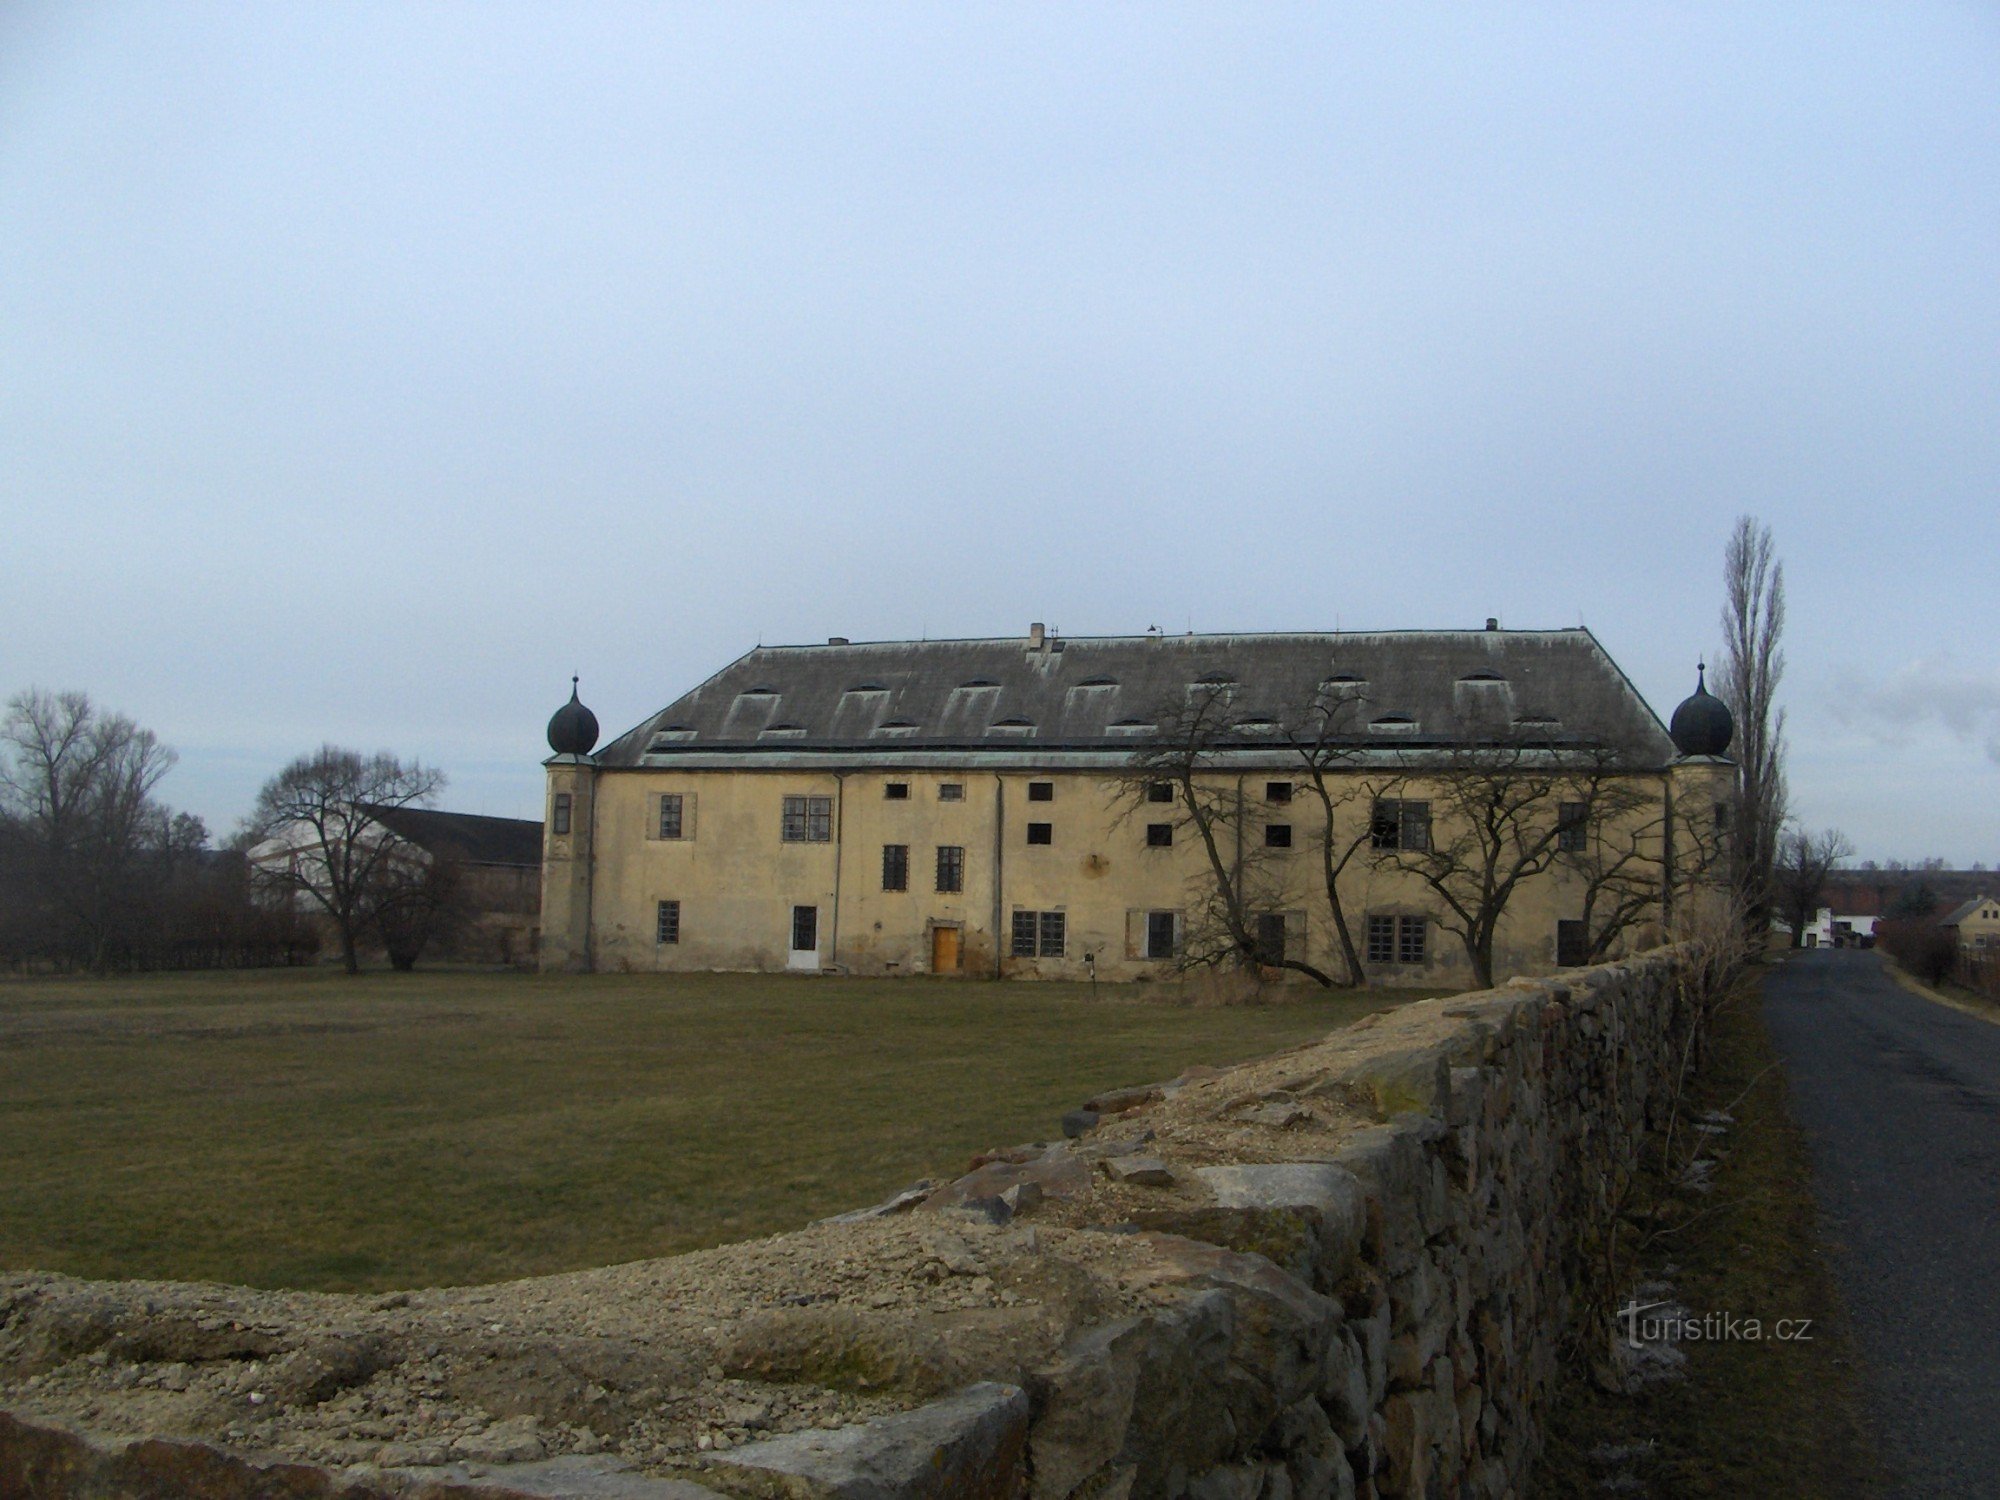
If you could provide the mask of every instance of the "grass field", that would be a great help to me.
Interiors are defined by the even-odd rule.
[[[0,1266],[100,1277],[222,1280],[259,1286],[354,1290],[487,1281],[660,1255],[781,1230],[877,1199],[921,1176],[957,1173],[976,1149],[1054,1136],[1060,1113],[1101,1088],[1169,1077],[1191,1063],[1237,1061],[1311,1038],[1412,993],[1303,994],[1280,1005],[1222,1008],[1166,1005],[1107,984],[1093,1002],[1086,985],[902,982],[760,976],[555,976],[268,973],[0,984]]]

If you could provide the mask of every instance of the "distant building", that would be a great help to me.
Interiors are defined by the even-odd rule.
[[[1939,927],[1953,933],[1962,948],[1983,950],[2000,949],[2000,899],[1980,895],[1958,906],[1939,919]]]
[[[1288,732],[1299,708],[1329,693],[1354,706],[1331,779],[1345,799],[1338,836],[1364,844],[1343,889],[1357,944],[1375,981],[1452,985],[1470,972],[1464,948],[1439,925],[1439,898],[1386,855],[1453,836],[1435,817],[1437,766],[1467,747],[1505,747],[1538,766],[1608,763],[1627,792],[1615,827],[1590,827],[1569,802],[1536,811],[1550,858],[1515,894],[1493,943],[1496,971],[1541,972],[1589,954],[1583,853],[1614,837],[1631,841],[1645,906],[1617,947],[1656,940],[1676,883],[1696,877],[1698,846],[1714,847],[1735,788],[1728,711],[1702,688],[1677,711],[1672,737],[1589,631],[1471,631],[1060,639],[1035,625],[1025,638],[756,648],[598,751],[596,719],[575,694],[550,723],[541,961],[544,968],[782,970],[894,974],[1135,978],[1171,972],[1203,915],[1206,852],[1194,846],[1169,787],[1131,786],[1130,765],[1194,695],[1224,695],[1232,717],[1198,779],[1201,796],[1234,799],[1233,869],[1255,861],[1258,950],[1335,964],[1319,849],[1327,826]]]
[[[540,914],[543,826],[539,822],[419,808],[360,804],[356,815],[368,825],[360,836],[372,841],[392,840],[421,862],[449,862],[457,875],[455,906],[459,917],[426,956],[435,960],[509,964],[532,963],[536,955]],[[296,869],[319,858],[316,832],[305,824],[288,827],[248,850],[251,869]],[[297,902],[302,914],[315,915],[309,900]]]

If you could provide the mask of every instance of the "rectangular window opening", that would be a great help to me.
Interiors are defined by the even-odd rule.
[[[1176,790],[1173,784],[1165,782],[1154,782],[1148,784],[1146,791],[1147,802],[1158,804],[1175,802]]]
[[[1013,957],[1023,958],[1064,956],[1066,937],[1066,915],[1059,911],[1035,911],[1017,910],[1012,914],[1010,950]]]
[[[817,952],[817,906],[799,905],[792,908],[792,952]]]
[[[1558,849],[1563,852],[1584,852],[1588,843],[1589,810],[1587,802],[1562,802],[1559,807],[1557,830]]]
[[[892,844],[883,847],[882,886],[883,891],[906,891],[908,887],[908,863],[909,849],[908,845]]]
[[[884,794],[885,800],[908,800],[910,793],[909,782],[887,782],[884,787]]]
[[[678,944],[680,936],[681,903],[677,900],[662,899],[657,902],[656,923],[656,942],[661,945]]]
[[[938,787],[938,800],[942,802],[959,802],[964,800],[964,785],[960,783],[941,783]]]
[[[1052,802],[1054,795],[1054,783],[1049,781],[1033,781],[1028,784],[1028,801],[1033,802]]]
[[[1256,943],[1259,962],[1268,965],[1282,964],[1286,955],[1286,919],[1283,913],[1267,913],[1258,916],[1256,927]]]
[[[1052,824],[1044,822],[1032,822],[1027,824],[1026,841],[1029,845],[1052,845]]]
[[[683,835],[683,796],[679,794],[662,794],[659,799],[658,812],[658,837],[663,840],[680,840]]]
[[[1266,824],[1264,831],[1264,842],[1267,847],[1276,848],[1291,848],[1293,844],[1293,830],[1290,824]]]
[[[1147,939],[1146,956],[1150,959],[1163,959],[1172,958],[1176,951],[1177,913],[1170,911],[1154,911],[1147,914]]]
[[[1267,783],[1265,795],[1267,801],[1278,803],[1288,803],[1292,800],[1294,787],[1290,781],[1273,781]]]
[[[551,822],[551,832],[557,836],[568,835],[571,831],[573,795],[567,792],[554,794]]]
[[[1146,843],[1148,847],[1162,848],[1172,846],[1174,829],[1171,823],[1153,823],[1146,826]]]
[[[786,796],[782,805],[781,838],[783,842],[831,842],[832,798],[823,796]],[[676,806],[675,818],[678,827],[679,812]],[[662,819],[664,824],[665,810],[663,797]]]
[[[1376,849],[1422,852],[1430,849],[1430,802],[1423,800],[1397,799],[1378,799],[1374,805],[1370,829],[1370,844]]]
[[[942,893],[962,892],[964,875],[964,848],[960,846],[938,846],[936,850],[936,870],[935,889]]]

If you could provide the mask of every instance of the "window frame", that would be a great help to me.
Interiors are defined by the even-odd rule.
[[[965,798],[965,784],[957,782],[944,782],[937,785],[937,800],[941,802],[963,802]]]
[[[1272,803],[1287,804],[1291,802],[1295,794],[1296,784],[1291,781],[1267,781],[1265,791],[1265,800]]]
[[[937,893],[952,894],[962,894],[964,889],[965,846],[937,845],[936,850],[934,877],[934,888]]]
[[[832,797],[818,794],[799,794],[783,796],[781,810],[781,843],[830,843],[832,839]]]
[[[1174,843],[1174,825],[1170,823],[1151,823],[1146,826],[1146,848],[1171,848]]]
[[[1372,809],[1369,838],[1371,849],[1414,853],[1431,851],[1431,803],[1429,799],[1399,798],[1376,798]]]
[[[1268,848],[1288,850],[1294,848],[1293,833],[1293,825],[1286,823],[1265,823],[1264,828],[1264,846]]]
[[[884,800],[910,800],[910,782],[884,782]]]
[[[1067,956],[1067,929],[1066,910],[1035,910],[1015,908],[1011,916],[1009,951],[1012,958],[1062,958]]]
[[[572,830],[574,798],[571,792],[558,792],[553,795],[551,814],[551,835],[556,837],[569,836]]]
[[[1180,946],[1180,925],[1178,912],[1153,910],[1146,913],[1146,949],[1144,957],[1150,960],[1172,959],[1178,955]],[[1164,952],[1160,947],[1159,940],[1161,919],[1164,919],[1166,942]]]
[[[1177,789],[1173,783],[1156,781],[1148,783],[1146,790],[1146,802],[1154,804],[1173,804],[1177,799]]]
[[[1586,853],[1589,846],[1590,821],[1590,806],[1588,802],[1564,801],[1559,803],[1556,831],[1556,846],[1559,853]]]
[[[1032,780],[1027,783],[1027,801],[1032,802],[1054,802],[1055,782],[1047,780]]]
[[[1031,846],[1049,847],[1053,845],[1053,824],[1049,822],[1027,822],[1026,827],[1026,843]]]
[[[681,933],[681,901],[677,898],[660,898],[656,905],[656,946],[679,945]]]
[[[657,798],[656,823],[656,837],[663,841],[679,841],[684,838],[685,818],[685,804],[684,793],[660,793]]]
[[[909,844],[884,844],[883,849],[882,878],[882,891],[887,892],[907,892],[909,873]]]

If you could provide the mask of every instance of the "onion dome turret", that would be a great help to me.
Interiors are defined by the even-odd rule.
[[[1732,714],[1724,701],[1705,690],[1705,663],[1698,664],[1698,681],[1696,691],[1675,709],[1670,722],[1669,734],[1683,756],[1721,756],[1726,752],[1733,738],[1734,727]]]
[[[599,734],[599,724],[593,713],[580,702],[577,691],[578,678],[572,677],[572,698],[552,716],[547,729],[547,741],[555,755],[587,756],[596,744]]]

